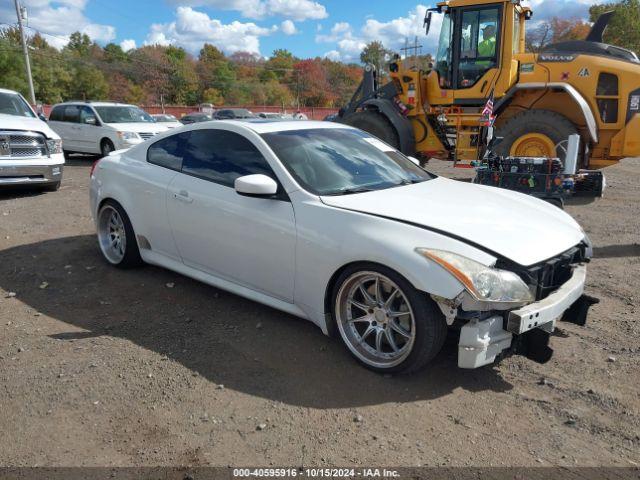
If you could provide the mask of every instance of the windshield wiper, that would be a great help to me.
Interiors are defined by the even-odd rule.
[[[374,191],[375,190],[369,187],[353,187],[351,188],[346,188],[338,191],[333,194],[334,195],[346,195],[362,193]]]

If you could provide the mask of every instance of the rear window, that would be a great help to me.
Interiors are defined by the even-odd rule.
[[[177,171],[181,171],[184,156],[186,143],[191,132],[182,132],[182,133],[170,136],[156,142],[150,146],[147,152],[147,162],[166,168]]]

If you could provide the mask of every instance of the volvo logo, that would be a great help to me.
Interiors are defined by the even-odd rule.
[[[10,140],[9,136],[0,136],[0,156],[11,156]]]

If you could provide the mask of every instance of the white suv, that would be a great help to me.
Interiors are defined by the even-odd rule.
[[[111,151],[130,148],[150,138],[159,133],[167,130],[166,126],[156,123],[152,117],[141,109],[133,105],[105,102],[67,102],[54,106],[49,117],[49,123],[52,129],[58,133],[62,139],[65,153],[73,152],[95,154],[107,156]]]
[[[65,161],[62,152],[62,143],[59,136],[43,121],[39,119],[29,104],[19,93],[10,90],[0,89],[0,187],[10,185],[31,185],[41,187],[47,190],[57,190],[60,185]]]

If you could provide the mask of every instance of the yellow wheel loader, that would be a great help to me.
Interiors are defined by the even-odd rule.
[[[548,46],[540,54],[526,53],[525,48],[525,26],[534,13],[518,0],[449,0],[428,11],[424,22],[428,33],[433,14],[443,15],[438,49],[433,66],[429,71],[421,71],[397,57],[389,65],[390,81],[380,87],[375,69],[369,65],[365,68],[363,81],[351,100],[341,111],[337,120],[370,132],[407,154],[426,160],[430,158],[451,159],[459,166],[468,166],[483,155],[483,127],[488,107],[497,135],[503,137],[496,154],[518,157],[565,157],[568,137],[575,134],[580,135],[579,168],[602,168],[625,157],[640,156],[640,62],[634,52],[603,43],[602,36],[611,14],[605,14],[596,22],[586,40],[564,42]]]

